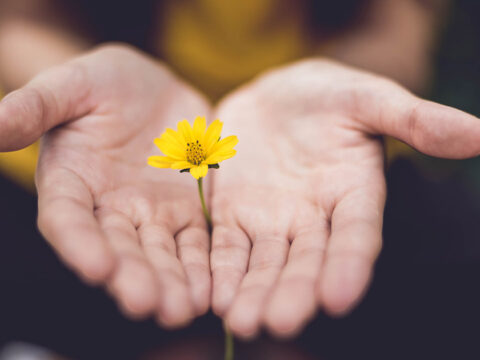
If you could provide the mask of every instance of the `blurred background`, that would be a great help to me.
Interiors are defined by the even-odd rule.
[[[331,319],[320,313],[296,340],[280,342],[263,335],[260,339],[238,345],[239,359],[430,359],[437,358],[480,359],[479,327],[480,321],[480,292],[478,288],[480,271],[480,158],[461,161],[438,160],[418,154],[398,143],[387,140],[387,151],[389,158],[387,169],[388,197],[385,214],[384,248],[376,267],[376,274],[370,289],[363,301],[350,315],[341,319]],[[223,335],[221,321],[210,314],[199,319],[188,329],[165,332],[152,321],[132,322],[124,317],[103,290],[86,286],[58,260],[36,229],[36,200],[32,184],[33,171],[37,150],[34,146],[18,153],[0,155],[0,167],[3,171],[0,181],[0,360],[23,359],[221,359]],[[427,85],[418,87],[418,91],[430,99],[480,116],[480,22],[480,2],[476,0],[456,0],[441,9],[442,21],[437,27]],[[147,30],[153,23],[142,20],[141,14],[153,1],[137,6],[133,2],[89,1],[72,1],[61,2],[68,8],[84,7],[98,10],[86,32],[96,42],[119,40],[128,42],[152,52]],[[302,53],[288,36],[270,49],[275,55],[252,65],[232,64],[241,69],[227,81],[221,75],[189,67],[177,62],[178,52],[170,47],[168,38],[159,54],[174,68],[215,99],[268,66],[294,60]],[[338,1],[338,5],[325,5],[314,1],[312,10],[322,28],[321,34],[335,34],[356,20],[366,8],[357,1]],[[2,44],[2,31],[0,27],[0,68],[9,61]],[[333,53],[331,46],[336,43],[325,35],[324,54]],[[103,28],[97,24],[112,11],[118,12]],[[181,39],[189,31],[180,29],[171,37]],[[27,6],[22,11],[29,19],[36,10]],[[290,16],[276,21],[286,21],[292,26]],[[217,53],[228,61],[228,52]],[[15,86],[3,83],[6,92]],[[232,75],[229,64],[222,71]],[[417,91],[415,81],[406,83]],[[134,18],[128,22],[124,19],[125,13]],[[258,52],[267,45],[257,43]],[[193,51],[201,46],[195,43],[191,47]],[[0,23],[6,19],[0,13]]]

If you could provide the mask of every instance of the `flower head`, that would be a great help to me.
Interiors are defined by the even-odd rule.
[[[229,136],[223,139],[220,138],[223,123],[217,119],[210,124],[207,129],[205,117],[196,117],[192,128],[187,120],[180,121],[177,126],[177,131],[167,128],[160,138],[156,138],[154,142],[159,149],[166,155],[164,156],[152,156],[148,158],[148,164],[153,167],[178,169],[184,171],[189,171],[192,176],[196,179],[204,178],[207,173],[209,168],[218,168],[218,163],[234,156],[237,152],[233,148],[238,142],[237,136]]]

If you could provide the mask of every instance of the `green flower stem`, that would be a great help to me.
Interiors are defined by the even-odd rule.
[[[209,230],[211,233],[212,227],[212,222],[211,217],[205,202],[203,190],[203,178],[199,178],[197,182],[198,182],[198,189],[201,202],[204,215],[208,225]]]
[[[212,229],[212,220],[208,209],[205,201],[203,189],[203,178],[199,178],[197,182],[198,182],[198,187],[199,195],[205,219],[208,225],[209,232],[211,233]],[[234,360],[234,339],[232,335],[224,323],[225,341],[225,351],[224,360]]]
[[[234,358],[234,340],[233,336],[224,323],[225,343],[225,349],[224,360],[233,360]]]

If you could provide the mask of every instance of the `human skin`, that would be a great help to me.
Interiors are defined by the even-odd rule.
[[[432,55],[439,40],[440,31],[448,8],[449,0],[370,0],[368,8],[353,27],[319,43],[319,54],[356,67],[389,77],[415,93],[425,93],[428,89],[433,72],[432,61]]]
[[[480,154],[480,119],[453,108],[420,99],[391,80],[325,59],[309,59],[268,72],[230,95],[219,106],[215,115],[225,120],[225,132],[238,134],[237,157],[221,165],[212,182],[212,212],[214,227],[212,239],[211,262],[213,281],[213,311],[225,318],[228,326],[239,337],[253,337],[263,325],[277,336],[291,336],[298,333],[319,308],[334,316],[346,314],[362,298],[372,277],[375,261],[381,249],[383,212],[385,200],[384,156],[381,135],[390,135],[431,156],[455,159],[468,158]]]
[[[208,116],[210,109],[208,102],[194,90],[174,76],[166,67],[135,50],[119,45],[107,45],[40,74],[22,88],[9,94],[0,104],[0,151],[10,151],[22,148],[35,141],[44,133],[36,176],[38,195],[38,225],[45,238],[65,262],[89,283],[104,285],[115,298],[124,312],[133,317],[152,315],[165,327],[178,327],[208,310],[210,298],[209,237],[198,197],[195,180],[172,171],[160,171],[146,166],[147,157],[158,152],[152,140],[167,127],[174,127],[179,119],[202,114]]]
[[[154,314],[162,325],[172,327],[186,324],[196,315],[204,313],[210,304],[210,268],[213,276],[213,309],[239,337],[254,336],[263,324],[279,336],[293,336],[313,315],[320,305],[333,316],[343,314],[352,308],[366,289],[380,248],[385,186],[383,171],[383,149],[378,134],[391,135],[430,155],[453,158],[478,155],[480,130],[478,119],[455,109],[421,100],[390,80],[326,60],[313,59],[269,72],[225,99],[214,113],[225,122],[225,131],[239,136],[238,155],[213,173],[211,204],[214,222],[209,268],[209,240],[194,183],[188,176],[145,167],[146,156],[156,153],[151,139],[180,118],[210,113],[209,105],[200,95],[172,75],[167,69],[134,50],[123,46],[106,46],[39,75],[23,88],[11,94],[0,103],[0,151],[12,151],[26,146],[45,133],[37,174],[40,230],[65,262],[89,282],[105,285],[128,315],[136,317]]]
[[[74,29],[68,27],[74,22],[71,14],[66,14],[56,1],[46,0],[3,0],[0,4],[0,90],[6,93],[19,88],[24,85],[36,75],[52,66],[63,63],[81,54],[92,47],[92,41],[75,33]]]
[[[239,154],[214,173],[212,206],[216,223],[213,235],[212,268],[214,284],[213,309],[225,318],[237,336],[253,336],[263,324],[281,336],[296,334],[320,305],[331,314],[343,314],[354,306],[366,289],[381,242],[380,235],[385,188],[380,133],[395,136],[432,155],[452,157],[474,156],[476,152],[462,153],[462,146],[471,146],[476,123],[463,113],[430,104],[408,112],[419,100],[389,80],[322,60],[316,59],[269,73],[223,100],[216,113],[225,123],[226,132],[240,135]],[[193,181],[186,176],[145,168],[142,158],[156,153],[151,140],[181,118],[210,113],[209,104],[161,65],[155,64],[136,50],[107,46],[42,74],[42,70],[78,55],[89,43],[59,34],[60,24],[43,25],[14,17],[0,26],[0,77],[6,89],[16,89],[40,72],[37,78],[0,105],[1,151],[8,151],[24,147],[55,126],[45,137],[37,177],[41,231],[67,264],[91,282],[105,284],[127,314],[136,317],[154,313],[165,326],[177,326],[204,312],[210,303],[207,239]],[[382,72],[415,89],[424,86],[424,62],[429,49],[431,29],[425,26],[424,18],[410,2],[388,0],[392,7],[401,4],[409,30],[422,36],[409,36],[407,42],[392,41],[403,37],[404,22],[387,21],[336,41],[327,53],[351,63]],[[162,225],[160,244],[166,251],[145,247],[140,233],[152,219]],[[462,139],[459,153],[438,153],[437,145],[448,152],[451,139]],[[362,234],[361,238],[338,235],[341,222],[354,224],[342,232]],[[189,235],[172,237],[188,222]],[[415,141],[402,132],[411,129],[420,138]],[[295,289],[304,294],[287,303]],[[342,259],[343,246],[350,255],[352,259]],[[22,46],[31,38],[38,47]],[[39,9],[50,1],[35,0]],[[433,108],[428,120],[420,115]],[[390,7],[382,5],[382,9],[398,16]],[[174,253],[185,245],[190,251]],[[175,281],[169,275],[183,272]],[[174,102],[160,101],[172,95]],[[473,132],[465,135],[467,124]],[[420,116],[422,121],[407,122]],[[299,282],[288,279],[299,275]],[[89,69],[79,75],[78,68]],[[389,47],[395,44],[393,57]]]

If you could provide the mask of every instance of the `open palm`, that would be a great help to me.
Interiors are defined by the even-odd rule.
[[[197,93],[175,78],[167,69],[133,50],[118,46],[107,46],[40,75],[24,88],[13,94],[2,105],[2,111],[18,122],[41,122],[43,130],[59,125],[44,136],[36,179],[39,197],[39,227],[46,238],[60,254],[64,260],[89,281],[104,283],[126,312],[134,316],[154,314],[163,326],[180,326],[208,309],[210,297],[209,240],[194,181],[186,175],[179,175],[172,171],[160,171],[146,166],[147,156],[157,154],[152,139],[184,117],[191,118],[200,114],[208,115],[209,106]],[[18,148],[34,140],[39,134],[25,129],[21,139],[10,139]]]
[[[237,157],[226,163],[213,179],[212,204],[214,225],[211,259],[213,282],[213,310],[227,319],[227,324],[238,336],[252,337],[263,323],[277,335],[291,335],[299,331],[320,305],[331,314],[344,314],[360,299],[370,280],[375,260],[380,250],[385,188],[383,146],[379,134],[390,134],[431,155],[455,158],[474,156],[480,152],[480,120],[459,111],[419,99],[389,80],[323,60],[309,60],[270,72],[231,95],[220,105],[217,114],[225,123],[226,132],[238,134],[239,141]]]

